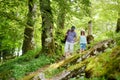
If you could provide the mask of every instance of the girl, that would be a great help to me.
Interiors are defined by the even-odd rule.
[[[80,42],[80,53],[84,51],[86,49],[87,41],[85,34],[85,31],[83,30],[81,31]]]

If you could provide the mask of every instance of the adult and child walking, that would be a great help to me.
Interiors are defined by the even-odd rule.
[[[71,55],[72,55],[72,54],[74,50],[74,43],[78,41],[79,39],[80,52],[79,50],[80,53],[84,51],[86,49],[87,41],[85,34],[85,31],[83,30],[80,31],[80,36],[78,40],[77,37],[75,29],[75,26],[72,26],[70,30],[69,28],[67,32],[66,33],[65,39],[66,37],[65,45],[65,49],[64,47],[65,51],[65,56],[66,58]]]

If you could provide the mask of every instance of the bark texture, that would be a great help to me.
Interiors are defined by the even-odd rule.
[[[22,48],[23,54],[24,54],[30,50],[33,50],[34,48],[34,38],[33,34],[34,36],[33,32],[34,34],[34,30],[35,16],[36,6],[34,2],[34,0],[28,0],[28,10],[27,21],[27,25],[29,25],[25,27],[24,34],[24,39]]]
[[[92,34],[92,23],[91,19],[88,23],[88,30],[87,41],[89,45],[94,38]]]
[[[51,10],[50,1],[51,0],[40,0],[40,8],[42,20],[42,32],[41,36],[43,37],[41,37],[42,43],[42,53],[53,54],[55,51],[54,52],[55,46],[53,33],[54,31],[53,28],[54,30],[53,19],[53,15]]]
[[[120,32],[120,18],[118,18],[117,23],[116,32]]]
[[[63,31],[65,27],[64,25],[65,23],[66,10],[66,6],[67,6],[65,1],[63,0],[61,1],[57,1],[59,7],[57,11],[58,12],[57,15],[57,26],[56,30],[55,34],[56,32],[55,37],[55,42],[56,40],[55,45],[56,49],[55,52],[57,53],[61,53],[63,45],[62,46],[62,41],[64,37],[65,33],[64,35]]]

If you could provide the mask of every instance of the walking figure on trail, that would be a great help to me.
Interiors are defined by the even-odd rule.
[[[64,42],[65,43],[69,32],[72,30],[68,29],[65,35]]]
[[[85,34],[85,31],[83,30],[81,30],[80,35],[81,33],[80,40],[80,53],[81,53],[86,49],[87,41]]]
[[[65,45],[65,56],[66,58],[73,53],[74,45],[74,44],[76,37],[75,26],[72,26],[70,31],[69,31],[65,34],[67,35]]]

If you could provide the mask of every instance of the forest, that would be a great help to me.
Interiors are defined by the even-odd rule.
[[[0,0],[0,80],[120,80],[120,0]],[[72,30],[73,25],[74,27],[75,37],[76,37],[72,54],[66,57],[65,48],[67,41],[65,38],[68,29]],[[80,46],[81,32],[83,29],[85,33],[84,35],[87,40],[86,49],[82,52]]]

